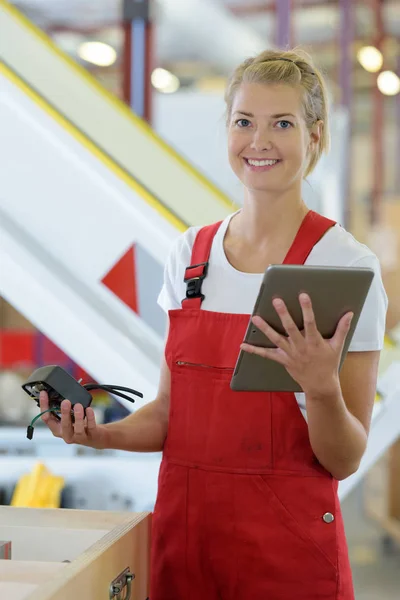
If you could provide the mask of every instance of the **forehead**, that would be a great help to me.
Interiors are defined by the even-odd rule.
[[[274,114],[292,113],[296,116],[302,117],[303,111],[303,105],[302,88],[298,86],[295,87],[290,85],[282,84],[242,83],[238,89],[233,100],[232,109],[232,113],[236,111],[243,111],[254,114],[256,116],[266,116]]]

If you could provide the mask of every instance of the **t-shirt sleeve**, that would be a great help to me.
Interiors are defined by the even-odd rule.
[[[383,348],[388,300],[382,281],[380,265],[376,256],[372,254],[359,260],[351,266],[371,268],[376,272],[365,302],[348,351],[378,351]]]
[[[164,279],[162,288],[157,301],[160,307],[168,314],[168,311],[181,308],[181,303],[185,293],[184,275],[186,267],[190,265],[192,247],[197,228],[190,228],[183,234],[178,237],[173,243],[164,267]]]

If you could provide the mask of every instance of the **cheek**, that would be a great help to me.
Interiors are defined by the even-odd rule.
[[[311,150],[311,141],[308,132],[304,132],[302,137],[301,139],[303,156],[308,156]]]
[[[229,160],[231,164],[237,164],[241,160],[239,156],[243,150],[244,146],[243,140],[238,137],[237,135],[233,134],[228,134],[228,145],[227,143],[228,150],[228,154]]]
[[[297,134],[292,136],[288,136],[281,145],[282,153],[288,158],[297,163],[302,163],[307,155],[307,145],[305,140],[302,135]]]

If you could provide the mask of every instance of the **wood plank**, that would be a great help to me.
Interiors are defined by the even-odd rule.
[[[32,560],[36,561],[55,562],[72,561],[110,532],[107,530],[96,530],[92,529],[88,530],[81,529],[41,527],[42,526],[29,527],[1,526],[1,535],[12,541],[12,559],[18,561],[27,561]]]
[[[28,584],[7,582],[0,582],[0,598],[3,600],[29,600],[33,592],[37,589],[37,585],[32,584]]]
[[[5,560],[0,560],[0,582],[19,582],[36,585],[45,583],[60,569],[64,568],[68,563],[43,562],[27,561]]]
[[[392,519],[387,517],[383,519],[380,514],[375,512],[371,509],[368,510],[368,515],[378,523],[383,530],[387,533],[395,540],[400,544],[400,522],[396,519]]]
[[[5,506],[0,506],[0,527],[4,525],[29,526],[52,527],[56,527],[78,529],[96,529],[98,530],[111,529],[116,525],[122,522],[133,513],[130,512],[100,511],[69,509],[45,509],[25,508]]]
[[[388,494],[388,515],[390,518],[399,520],[400,525],[400,440],[393,445],[389,453],[388,476],[389,480],[388,485],[389,485]]]

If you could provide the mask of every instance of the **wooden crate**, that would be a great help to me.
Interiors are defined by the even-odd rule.
[[[130,600],[146,600],[148,596],[151,515],[147,513],[119,513],[103,511],[89,511],[58,509],[31,509],[7,507],[0,507],[0,539],[12,541],[12,560],[0,560],[0,598],[10,600],[110,600],[110,584],[127,568],[134,576],[131,586]],[[127,592],[124,588],[120,597],[125,598]]]

